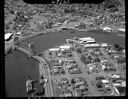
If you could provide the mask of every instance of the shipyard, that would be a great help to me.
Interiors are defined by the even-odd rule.
[[[99,4],[64,4],[62,3],[56,4],[58,1],[63,2],[63,0],[58,0],[55,4],[40,4],[42,5],[34,4],[28,4],[23,1],[25,0],[5,0],[5,8],[4,6],[5,14],[5,31],[4,36],[5,52],[3,52],[5,55],[5,97],[26,97],[31,98],[58,97],[94,97],[117,96],[126,96],[126,66],[125,25],[125,9],[124,0],[106,0]],[[65,1],[68,3],[70,0]]]

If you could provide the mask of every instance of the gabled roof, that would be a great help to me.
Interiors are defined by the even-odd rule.
[[[9,38],[12,34],[13,33],[8,33],[6,34],[5,35],[5,40],[9,39]]]

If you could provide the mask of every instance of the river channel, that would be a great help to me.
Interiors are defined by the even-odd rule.
[[[39,72],[38,63],[36,60],[29,58],[28,57],[28,56],[18,51],[15,51],[9,54],[5,57],[5,77],[6,95],[8,97],[23,97],[28,95],[26,93],[25,82],[28,78],[28,76],[31,76],[33,80],[34,79],[38,79],[39,75]],[[70,30],[67,30],[63,32],[58,32],[48,33],[44,35],[37,36],[26,40],[20,43],[23,45],[26,44],[26,45],[32,42],[36,43],[35,44],[36,50],[37,52],[41,52],[50,48],[54,47],[55,45],[59,45],[65,43],[65,38],[73,38],[74,36],[79,37],[93,37],[97,42],[101,42],[110,44],[114,44],[115,43],[120,45],[125,48],[125,39],[124,37],[120,37],[114,34],[109,33],[109,34],[101,32],[97,33],[93,32],[85,32],[75,31],[74,33],[70,33]]]

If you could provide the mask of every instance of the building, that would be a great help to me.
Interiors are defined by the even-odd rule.
[[[23,33],[20,31],[15,34],[17,35],[21,35]]]
[[[59,47],[62,51],[65,50],[70,50],[71,46],[69,45],[63,45]]]
[[[113,30],[109,27],[103,27],[103,31],[111,32]]]
[[[104,79],[103,79],[100,81],[104,84],[108,84],[110,82],[108,80]]]
[[[94,38],[89,37],[85,37],[83,38],[79,38],[80,41],[85,41],[94,40]]]
[[[101,47],[108,47],[107,43],[103,43],[102,42]]]
[[[119,31],[124,32],[125,32],[125,29],[120,29],[122,28],[118,29]]]
[[[110,77],[115,78],[120,78],[120,75],[118,74],[110,74]]]
[[[87,48],[95,48],[100,47],[100,44],[96,44],[98,43],[94,44],[85,44],[84,47]]]
[[[88,37],[84,37],[86,38],[79,38],[79,42],[80,44],[84,44],[86,48],[87,47],[99,47],[101,45],[97,44],[96,43],[96,42],[94,38]]]
[[[80,41],[81,44],[89,44],[96,43],[94,39],[90,39],[92,40],[88,40]]]
[[[5,34],[5,38],[4,36],[6,42],[7,41],[8,41],[12,38],[13,34],[14,33],[9,33]]]
[[[62,25],[62,23],[58,23],[60,22],[57,23],[52,26],[55,27]]]
[[[52,48],[48,50],[51,52],[59,52],[61,50],[58,48]]]

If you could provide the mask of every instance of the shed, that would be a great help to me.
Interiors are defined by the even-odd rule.
[[[61,48],[59,49],[70,49],[72,47],[69,45],[64,45],[59,47]]]
[[[59,51],[61,49],[57,48],[53,48],[49,49],[49,51]]]
[[[102,79],[101,82],[104,83],[109,83],[109,81],[105,79]]]

